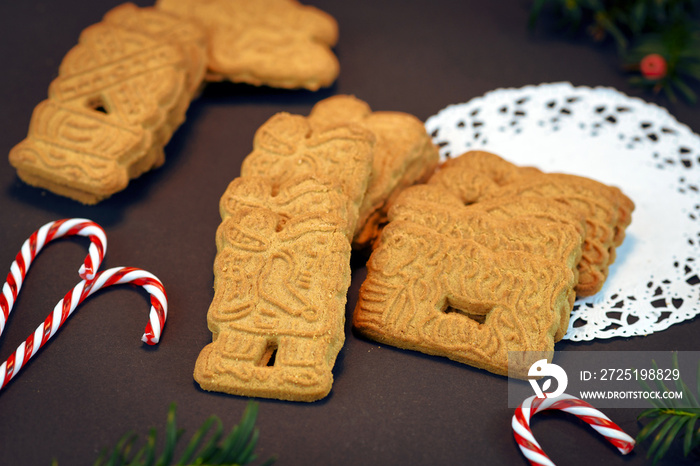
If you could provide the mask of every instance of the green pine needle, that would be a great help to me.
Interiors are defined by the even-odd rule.
[[[163,450],[157,460],[156,429],[151,429],[144,444],[139,451],[132,455],[132,450],[139,436],[133,431],[124,434],[111,451],[104,448],[93,466],[204,466],[245,466],[258,459],[254,452],[259,438],[259,430],[255,427],[258,411],[258,404],[250,400],[245,409],[240,424],[234,427],[222,442],[223,425],[220,419],[212,414],[193,435],[178,461],[173,463],[176,447],[184,432],[176,427],[176,406],[173,402],[169,408],[166,424]],[[271,466],[276,459],[270,458],[260,466]],[[54,460],[51,466],[58,466],[58,462]]]
[[[675,389],[683,393],[683,399],[689,404],[691,408],[681,407],[673,399],[661,400],[650,398],[649,399],[655,407],[644,411],[638,415],[638,420],[651,419],[639,432],[636,439],[638,444],[651,441],[646,456],[655,464],[665,456],[677,439],[682,439],[683,451],[684,456],[689,456],[696,448],[700,447],[700,428],[696,428],[700,414],[700,405],[697,400],[700,396],[700,360],[698,366],[698,396],[693,395],[688,387],[680,377],[675,382]],[[652,390],[643,380],[639,383],[645,391],[670,391],[663,382],[655,380],[656,390]],[[672,369],[679,370],[677,352],[674,352],[672,358]],[[656,370],[659,366],[652,360],[652,367]]]
[[[194,456],[199,449],[211,428],[215,425],[215,431],[206,447],[202,449],[199,458],[210,458],[213,451],[217,448],[217,444],[223,432],[223,425],[219,419],[211,416],[192,437],[182,456],[177,464],[179,466],[191,464],[195,461]]]
[[[684,436],[683,448],[684,456],[688,456],[693,448],[693,435],[694,429],[697,419],[698,418],[690,418],[690,419],[686,426],[686,430]]]
[[[677,420],[677,418],[671,415],[664,416],[664,421],[660,423],[660,428],[657,432],[653,439],[652,443],[647,453],[647,458],[653,458],[653,464],[655,464],[663,454],[663,450],[659,448],[664,440],[667,433]]]

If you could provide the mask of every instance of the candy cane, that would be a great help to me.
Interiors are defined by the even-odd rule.
[[[82,219],[67,219],[46,224],[34,233],[25,242],[12,265],[0,299],[3,312],[1,332],[18,294],[29,267],[41,248],[51,240],[68,235],[90,236],[91,242],[89,253],[79,271],[82,280],[58,302],[53,311],[0,367],[0,391],[19,373],[22,368],[58,330],[70,316],[80,303],[100,289],[119,284],[132,284],[143,287],[150,295],[151,305],[149,319],[141,340],[152,346],[159,342],[167,316],[167,296],[162,282],[149,272],[134,267],[118,267],[96,273],[103,259],[106,248],[106,235],[100,226],[88,220]]]
[[[66,236],[75,235],[89,237],[91,241],[87,256],[79,270],[80,277],[89,280],[94,278],[106,253],[107,243],[106,234],[100,226],[89,220],[88,219],[65,219],[47,223],[31,235],[23,244],[11,266],[0,296],[0,308],[2,312],[0,316],[0,334],[2,334],[9,316],[25,278],[26,274],[34,259],[46,244],[55,239]]]
[[[532,415],[545,410],[560,410],[573,414],[584,421],[601,434],[620,451],[623,455],[631,452],[635,445],[635,440],[624,432],[606,416],[588,403],[571,395],[564,394],[554,398],[538,398],[534,396],[527,398],[516,410],[512,420],[512,425],[515,439],[523,454],[533,466],[554,466],[554,464],[544,452],[534,437],[530,428],[530,419]]]

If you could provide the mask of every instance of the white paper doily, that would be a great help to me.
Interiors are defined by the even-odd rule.
[[[568,83],[553,83],[514,89],[498,89],[465,103],[449,106],[427,120],[425,126],[440,149],[441,158],[456,157],[469,150],[485,149],[519,165],[533,165],[543,170],[570,173],[588,177],[621,188],[636,204],[631,223],[603,289],[594,296],[576,301],[568,331],[564,338],[577,341],[620,336],[646,335],[694,317],[700,313],[700,138],[661,107],[630,97],[610,88],[575,87]]]

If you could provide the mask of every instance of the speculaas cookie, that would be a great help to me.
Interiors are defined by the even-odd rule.
[[[403,191],[388,211],[389,222],[367,264],[368,272],[354,313],[353,324],[359,332],[373,339],[400,347],[443,356],[500,374],[526,377],[528,365],[520,360],[509,368],[508,351],[533,351],[551,355],[554,343],[565,335],[576,295],[589,295],[600,289],[630,220],[634,204],[620,190],[586,178],[562,174],[546,174],[533,167],[518,167],[488,152],[471,152],[442,164],[426,185],[413,186]]]
[[[378,236],[380,228],[386,221],[386,210],[396,196],[403,189],[418,182],[424,182],[434,171],[439,159],[438,152],[426,131],[423,123],[414,116],[407,113],[394,111],[372,111],[367,103],[353,96],[347,95],[337,95],[318,102],[311,111],[309,117],[312,121],[324,124],[356,123],[372,132],[376,138],[374,149],[373,173],[363,202],[360,208],[358,226],[354,236],[353,245],[356,249],[368,246]]]
[[[456,240],[468,239],[495,251],[520,251],[558,262],[574,272],[574,281],[578,282],[578,264],[581,258],[582,242],[586,232],[585,217],[580,213],[550,199],[537,197],[502,197],[465,206],[456,196],[438,185],[417,185],[402,192],[389,211],[389,220],[412,222],[431,229],[440,234]],[[569,305],[561,307],[560,321],[553,340],[558,342],[567,331],[571,309],[574,303],[575,296],[572,292],[569,297]]]
[[[214,265],[215,293],[208,315],[208,322],[214,341],[204,348],[197,359],[194,376],[203,389],[239,395],[266,397],[296,401],[312,401],[325,397],[331,389],[333,364],[344,341],[344,321],[346,294],[350,279],[350,244],[347,236],[347,219],[344,215],[347,199],[342,192],[311,177],[290,180],[278,185],[260,177],[241,177],[231,183],[221,200],[222,223],[217,231],[217,257]]]
[[[454,193],[465,203],[473,203],[505,196],[547,197],[582,213],[586,217],[587,231],[582,259],[579,264],[579,282],[575,290],[580,297],[590,296],[600,291],[608,274],[609,268],[616,258],[616,249],[623,242],[626,227],[630,224],[634,203],[616,187],[606,185],[589,178],[566,174],[544,173],[534,167],[519,167],[491,153],[480,151],[472,151],[450,160],[429,180],[430,184],[440,185]]]
[[[338,41],[338,24],[332,16],[314,7],[303,5],[295,0],[158,0],[156,4],[158,8],[198,21],[207,30],[209,37],[208,79],[213,81],[225,79],[233,82],[284,88],[303,88],[314,90],[331,85],[339,74],[339,63],[331,49]]]
[[[194,377],[204,389],[240,395],[267,397],[296,401],[313,401],[327,396],[332,386],[332,367],[344,340],[345,307],[351,272],[350,265],[351,240],[357,226],[358,212],[371,175],[374,138],[372,133],[356,125],[341,124],[318,127],[305,117],[281,113],[274,116],[256,132],[252,151],[244,160],[240,177],[232,182],[220,202],[222,222],[217,232],[217,254],[215,262],[215,296],[207,314],[214,341],[204,348],[197,361]]]
[[[94,204],[125,188],[129,180],[164,163],[163,147],[183,120],[186,110],[203,74],[201,57],[205,54],[204,35],[195,25],[172,15],[152,8],[140,9],[126,3],[109,12],[103,21],[84,29],[77,45],[67,53],[60,66],[58,77],[50,84],[48,98],[36,107],[32,116],[27,138],[12,149],[9,158],[20,178],[29,184],[44,188],[87,204]]]
[[[575,264],[581,253],[582,232],[573,225],[560,224],[544,217],[509,218],[490,214],[489,210],[464,205],[447,191],[437,187],[415,186],[404,191],[389,212],[390,222],[384,229],[367,265],[367,277],[362,285],[353,320],[354,327],[362,334],[372,339],[399,347],[442,356],[499,374],[508,374],[508,351],[534,351],[551,353],[556,339],[561,337],[568,322],[562,322],[571,310],[575,296],[576,272]],[[415,203],[410,198],[411,191],[425,190],[440,191],[442,202]],[[555,201],[547,201],[556,217],[560,210]],[[511,373],[526,374],[526,368],[511,369]]]

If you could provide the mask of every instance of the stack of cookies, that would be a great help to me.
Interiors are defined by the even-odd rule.
[[[190,102],[200,87],[206,68],[206,41],[204,31],[195,24],[154,8],[138,8],[131,4],[124,4],[110,11],[101,22],[84,30],[77,45],[65,56],[60,66],[58,76],[50,85],[48,99],[40,103],[33,112],[27,138],[12,149],[8,158],[21,179],[29,184],[44,188],[87,204],[94,204],[125,188],[131,179],[164,163],[163,148],[184,118]]]
[[[130,180],[165,163],[164,148],[174,132],[182,123],[191,100],[197,95],[204,81],[222,80],[275,87],[316,89],[333,84],[339,72],[338,60],[330,49],[337,42],[338,26],[331,16],[315,8],[301,5],[295,0],[160,0],[155,7],[140,8],[128,3],[118,6],[106,14],[102,21],[83,30],[77,45],[67,53],[60,66],[59,75],[50,85],[48,99],[40,103],[33,112],[27,138],[11,150],[9,159],[22,181],[87,204],[95,204],[125,188]]]
[[[325,397],[331,389],[333,365],[344,341],[345,307],[351,272],[350,255],[355,237],[368,242],[375,233],[387,201],[402,187],[427,177],[437,165],[438,154],[423,126],[412,116],[395,112],[372,112],[367,104],[350,96],[337,96],[318,103],[308,117],[283,113],[276,114],[255,133],[253,152],[244,159],[240,176],[229,185],[220,203],[222,222],[216,234],[217,254],[214,267],[215,294],[208,313],[208,323],[214,340],[201,351],[193,375],[203,389],[249,396],[257,396],[299,401],[312,401]],[[374,222],[369,234],[362,233],[369,222]]]
[[[620,190],[586,178],[561,174],[546,174],[535,168],[518,167],[488,152],[471,152],[444,163],[425,185],[410,187],[401,193],[388,211],[389,221],[367,265],[367,277],[361,288],[353,323],[359,332],[375,340],[396,346],[442,356],[504,375],[526,376],[528,364],[509,368],[508,351],[534,351],[551,356],[555,342],[565,335],[576,295],[588,296],[599,291],[615,258],[615,248],[622,243],[635,205]]]
[[[631,216],[635,204],[616,187],[608,186],[585,177],[553,173],[546,174],[533,167],[519,167],[491,153],[480,151],[473,151],[449,161],[430,179],[429,184],[443,187],[456,194],[465,205],[515,196],[528,198],[539,197],[551,199],[573,211],[583,214],[586,220],[586,234],[583,247],[583,256],[577,267],[580,273],[575,289],[579,297],[591,296],[600,290],[608,274],[608,266],[614,262],[616,248],[622,244],[627,226],[631,223]]]

